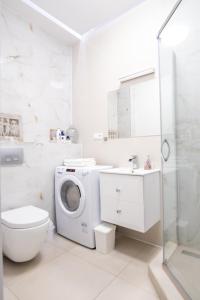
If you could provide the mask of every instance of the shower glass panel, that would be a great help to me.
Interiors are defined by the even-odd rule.
[[[178,281],[189,298],[196,300],[200,300],[200,286],[199,282],[200,274],[200,19],[199,15],[200,9],[200,0],[183,0],[178,2],[170,17],[163,27],[159,35],[160,82],[161,100],[162,142],[163,172],[163,202],[164,224],[164,262],[172,275]]]

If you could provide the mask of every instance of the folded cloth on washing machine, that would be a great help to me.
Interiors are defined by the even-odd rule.
[[[79,159],[64,159],[63,165],[68,166],[77,166],[75,167],[82,166],[95,166],[96,164],[96,160],[93,158],[81,158]]]

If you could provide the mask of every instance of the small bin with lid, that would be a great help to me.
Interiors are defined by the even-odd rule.
[[[116,226],[112,224],[104,222],[95,227],[95,231],[96,247],[97,251],[102,253],[105,254],[106,254],[112,251],[115,247],[115,236]]]

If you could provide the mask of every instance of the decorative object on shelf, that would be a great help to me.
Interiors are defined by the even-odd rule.
[[[0,140],[13,140],[22,141],[22,125],[21,116],[17,115],[0,113]]]
[[[77,143],[78,141],[78,132],[76,128],[72,126],[71,126],[67,129],[66,133],[66,137],[70,137],[69,138],[72,143]]]
[[[50,129],[50,141],[54,141],[54,143],[57,139],[57,129]]]
[[[70,140],[69,134],[68,136],[65,132],[65,130],[59,128],[57,129],[50,129],[50,141],[53,142],[71,143],[71,138]]]

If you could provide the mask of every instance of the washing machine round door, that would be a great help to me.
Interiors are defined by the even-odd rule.
[[[65,176],[61,182],[60,185],[59,201],[61,206],[63,210],[68,216],[76,218],[76,217],[80,216],[84,208],[85,204],[85,195],[83,186],[81,182],[75,176],[69,175],[71,176]]]

